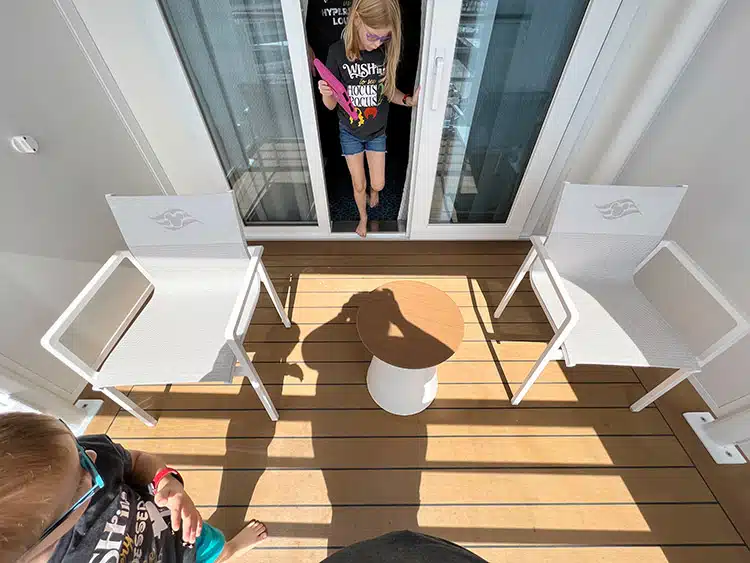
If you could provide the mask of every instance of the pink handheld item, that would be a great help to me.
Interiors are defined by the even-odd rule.
[[[338,103],[353,120],[358,120],[359,118],[357,111],[348,94],[345,87],[330,71],[319,59],[315,58],[314,65],[323,80],[328,83],[333,92],[334,97]]]

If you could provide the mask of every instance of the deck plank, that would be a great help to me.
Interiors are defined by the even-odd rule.
[[[284,362],[257,364],[256,368],[265,383],[276,384],[296,384],[314,385],[319,382],[327,384],[344,384],[361,383],[365,380],[370,361],[340,363],[334,361],[322,362],[306,362],[290,363]],[[446,362],[439,367],[439,383],[502,383],[506,381],[510,383],[521,383],[534,365],[531,361],[502,361],[496,362],[492,361],[472,362]],[[618,366],[577,366],[570,368],[561,363],[553,362],[542,372],[538,384],[566,382],[577,383],[616,383],[639,382],[632,369]],[[241,382],[241,378],[237,377],[235,382]]]
[[[280,421],[272,423],[262,410],[240,411],[150,411],[160,420],[155,428],[149,428],[125,412],[119,414],[109,432],[115,439],[140,438],[181,439],[185,437],[208,438],[238,437],[269,438],[305,437],[390,436],[446,437],[451,436],[642,436],[669,434],[669,429],[656,409],[648,409],[635,416],[627,409],[595,409],[561,408],[557,409],[493,410],[428,410],[414,417],[400,418],[378,410],[317,410],[281,411]]]
[[[204,507],[225,506],[247,506],[248,501],[254,506],[325,506],[329,504],[343,505],[394,506],[417,502],[422,505],[491,504],[567,504],[656,503],[707,503],[715,501],[696,469],[638,468],[594,471],[585,469],[527,470],[522,473],[510,471],[492,471],[352,470],[325,471],[317,470],[286,471],[282,470],[239,471],[223,474],[222,470],[200,471],[185,471],[183,477],[198,485],[191,487],[191,495],[195,503]]]
[[[259,325],[255,324],[251,325],[246,337],[246,343],[291,342],[303,341],[308,342],[360,342],[355,322],[344,324],[329,324],[322,326],[308,324],[292,326],[289,330],[279,323]],[[548,342],[553,335],[553,329],[546,321],[531,323],[496,323],[492,326],[483,326],[477,323],[467,323],[464,327],[464,342],[478,341],[482,342],[507,340],[514,341],[531,341]]]
[[[468,468],[484,469],[497,467],[525,469],[539,466],[548,467],[683,467],[692,465],[674,436],[557,436],[510,436],[428,437],[351,437],[335,438],[306,436],[301,438],[240,438],[232,439],[180,438],[117,439],[126,447],[160,454],[169,463],[180,469],[216,468],[241,469],[285,468],[290,469],[335,468],[421,468],[429,469]],[[192,431],[201,436],[200,420],[196,420],[185,433]],[[226,429],[233,425],[225,421]],[[313,427],[310,434],[316,435]]]
[[[491,328],[492,324],[533,322],[537,323],[548,322],[540,306],[525,306],[511,307],[505,310],[500,319],[494,319],[492,315],[494,310],[486,307],[478,307],[467,306],[460,307],[465,323],[482,323]],[[336,324],[356,323],[357,303],[361,302],[361,297],[351,300],[351,304],[340,308],[336,307],[320,307],[294,308],[288,313],[292,323],[322,325],[327,323]],[[253,316],[252,323],[279,325],[280,321],[277,312],[272,308],[257,308]]]
[[[250,342],[246,344],[250,357],[256,364],[265,363],[294,362],[325,362],[329,361],[346,362],[354,362],[371,361],[372,355],[361,342],[320,342],[313,339],[304,342],[280,343],[273,342],[263,343]],[[506,361],[535,361],[546,347],[546,342],[516,341],[502,341],[500,342],[463,342],[457,351],[449,361],[462,361],[466,362],[483,361],[499,361],[501,358]]]
[[[365,241],[338,241],[313,242],[307,241],[286,242],[268,241],[262,243],[265,250],[264,257],[310,255],[316,256],[327,255],[349,255],[353,254],[366,255],[385,255],[389,256],[404,255],[421,255],[430,254],[443,255],[447,253],[455,255],[475,254],[485,256],[490,256],[508,254],[519,254],[524,255],[528,253],[530,246],[529,242],[506,241],[473,241],[468,243],[464,242],[444,241],[435,242],[427,241],[384,241],[369,240]]]
[[[248,518],[259,518],[266,522],[272,535],[263,547],[338,547],[395,530],[409,529],[437,536],[466,546],[581,545],[599,546],[622,545],[660,545],[741,544],[737,534],[718,505],[682,505],[633,505],[611,506],[580,505],[554,506],[442,506],[388,507],[387,511],[379,507],[297,507],[203,508],[201,512],[230,533]]]
[[[356,252],[332,255],[326,254],[315,255],[311,254],[287,255],[281,256],[270,254],[264,255],[264,262],[267,267],[301,267],[314,268],[339,265],[343,262],[350,266],[366,267],[379,266],[442,266],[446,264],[453,266],[463,266],[510,265],[518,268],[525,258],[524,254],[461,254],[431,253],[402,255],[398,254],[374,254],[364,255]]]
[[[511,408],[515,410],[544,407],[549,408],[570,407],[593,408],[626,408],[643,395],[642,385],[636,383],[613,383],[589,384],[551,383],[532,387],[525,399],[518,407],[510,407],[510,393],[521,387],[519,383],[510,384],[508,389],[500,383],[487,384],[456,383],[439,385],[436,399],[432,404],[433,410],[444,409],[492,409]],[[130,397],[147,410],[208,410],[263,409],[251,385],[240,386],[221,384],[203,385],[138,386],[130,393]],[[279,410],[306,409],[377,409],[363,381],[353,385],[285,385],[280,389],[269,389]]]
[[[360,276],[331,277],[312,274],[304,274],[292,279],[288,277],[280,278],[274,280],[277,291],[282,294],[292,291],[298,294],[312,292],[347,293],[351,294],[370,291],[389,282],[394,281],[394,277]],[[507,278],[497,279],[475,279],[460,275],[454,276],[439,276],[427,278],[420,276],[410,276],[406,275],[398,278],[428,283],[443,291],[450,293],[470,292],[469,290],[501,293],[507,290],[511,280]],[[518,289],[523,292],[532,291],[527,277]]]
[[[750,563],[750,551],[744,546],[713,546],[641,547],[561,547],[551,548],[535,547],[493,548],[473,547],[472,551],[490,563],[682,563],[704,563],[711,561],[726,563]],[[297,563],[318,563],[329,553],[325,547],[304,549],[257,549],[250,555],[240,561],[250,563],[273,563],[277,561],[293,561]]]
[[[340,308],[359,296],[366,300],[369,292],[361,291],[353,295],[351,292],[332,292],[320,291],[318,292],[283,292],[279,294],[287,307],[292,303],[294,308],[324,307],[335,308]],[[496,308],[505,293],[501,291],[494,291],[486,292],[479,290],[475,292],[461,291],[447,293],[455,303],[462,307]],[[539,303],[533,291],[521,291],[514,293],[508,307],[538,307]],[[258,304],[258,308],[272,308],[273,304],[267,294],[263,293]]]
[[[514,265],[495,265],[491,264],[475,265],[453,265],[446,263],[442,263],[434,265],[389,265],[387,261],[382,265],[348,266],[343,261],[336,265],[324,266],[284,265],[267,267],[271,279],[277,280],[301,275],[332,276],[380,277],[405,276],[424,278],[429,278],[447,276],[464,276],[468,278],[483,279],[512,279],[518,268]]]

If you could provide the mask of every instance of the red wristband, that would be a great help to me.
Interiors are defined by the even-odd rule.
[[[176,469],[166,466],[159,470],[154,477],[150,485],[153,495],[158,489],[158,485],[166,476],[171,475],[175,477],[180,483],[184,485],[184,481],[182,477]]]

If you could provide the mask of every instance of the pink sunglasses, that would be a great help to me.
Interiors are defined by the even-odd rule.
[[[368,41],[378,41],[381,43],[385,43],[391,40],[392,37],[391,32],[384,36],[380,36],[376,34],[368,32],[366,32],[366,37]]]

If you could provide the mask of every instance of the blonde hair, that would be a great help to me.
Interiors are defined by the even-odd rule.
[[[347,59],[353,61],[359,58],[361,49],[358,32],[355,23],[356,18],[369,27],[376,29],[391,28],[391,38],[385,45],[386,54],[385,69],[385,75],[382,81],[384,94],[389,100],[393,98],[396,88],[396,73],[400,57],[402,40],[401,23],[401,14],[398,0],[353,0],[343,35]]]
[[[16,561],[38,541],[45,529],[55,517],[56,501],[60,484],[69,469],[68,465],[73,445],[70,432],[56,418],[34,413],[10,413],[0,415],[0,562]]]

